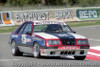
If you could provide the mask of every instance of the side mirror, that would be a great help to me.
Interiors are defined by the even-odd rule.
[[[73,31],[73,33],[76,33],[76,31]]]
[[[31,32],[26,32],[27,35],[31,35]]]

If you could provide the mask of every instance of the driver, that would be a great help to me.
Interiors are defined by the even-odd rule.
[[[46,26],[48,27],[44,30],[47,32],[62,32],[62,29],[60,25],[56,24],[51,24]]]

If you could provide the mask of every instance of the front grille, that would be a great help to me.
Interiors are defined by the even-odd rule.
[[[75,51],[62,51],[61,50],[60,55],[74,55],[75,53]]]
[[[61,39],[62,44],[65,45],[75,45],[75,40],[73,39]]]
[[[89,49],[91,47],[89,46],[80,46],[81,49]]]

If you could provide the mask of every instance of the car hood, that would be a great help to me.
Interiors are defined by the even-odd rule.
[[[83,36],[78,34],[72,33],[48,33],[42,32],[40,33],[35,33],[35,35],[37,35],[45,39],[85,39],[87,38]]]

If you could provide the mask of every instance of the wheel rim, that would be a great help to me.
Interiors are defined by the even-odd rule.
[[[13,42],[12,44],[12,48],[11,51],[13,55],[15,52],[15,42]]]
[[[39,53],[39,46],[36,44],[35,43],[33,50],[34,56],[37,57]]]

